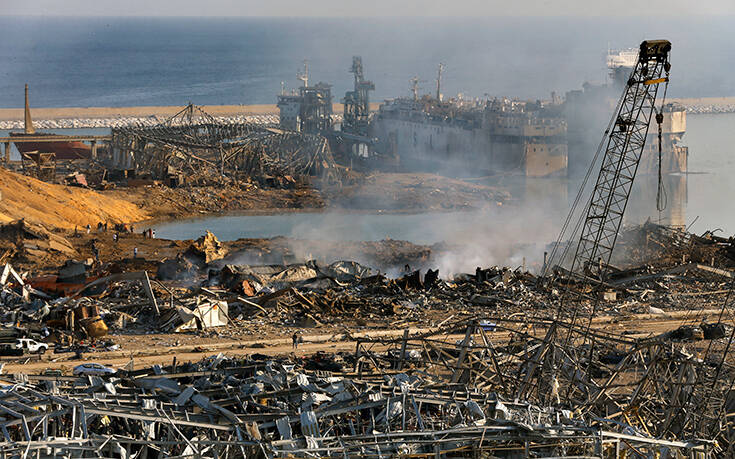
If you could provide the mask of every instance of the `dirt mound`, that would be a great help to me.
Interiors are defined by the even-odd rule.
[[[148,214],[134,204],[89,190],[47,183],[0,168],[0,223],[23,219],[27,222],[61,228],[72,229],[77,225],[80,229],[88,224],[94,228],[98,222],[110,222],[110,223],[139,221],[148,218]]]
[[[354,185],[345,187],[334,196],[330,196],[333,203],[346,208],[361,209],[378,209],[424,211],[429,210],[462,210],[484,208],[510,199],[508,192],[502,189],[426,173],[376,173],[368,176]]]

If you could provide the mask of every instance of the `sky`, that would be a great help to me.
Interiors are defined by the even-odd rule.
[[[489,16],[669,16],[698,15],[735,15],[735,0],[706,0],[702,3],[689,0],[618,0],[614,1],[582,0],[371,0],[189,0],[0,0],[0,15],[97,16],[231,16],[332,17],[367,16]]]

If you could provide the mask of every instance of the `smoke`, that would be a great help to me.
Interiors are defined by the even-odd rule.
[[[453,212],[436,212],[417,214],[386,213],[382,214],[359,214],[333,210],[323,215],[318,225],[310,222],[294,226],[289,239],[292,252],[303,259],[314,258],[317,245],[312,241],[380,241],[386,242],[401,240],[419,244],[431,245],[431,259],[414,258],[413,263],[408,263],[412,269],[438,268],[442,278],[451,278],[455,273],[474,272],[476,267],[486,267],[495,265],[517,267],[523,266],[524,258],[527,269],[538,271],[542,265],[544,247],[557,236],[560,221],[564,216],[565,202],[554,197],[549,200],[541,198],[531,199],[527,203],[489,207],[482,210]],[[385,267],[389,256],[382,254],[379,260],[365,251],[357,261],[376,267]],[[396,275],[402,271],[403,265],[400,253],[394,253],[394,268],[390,273]],[[407,254],[413,248],[404,246]],[[331,255],[340,255],[333,249]],[[360,255],[352,251],[349,255]]]

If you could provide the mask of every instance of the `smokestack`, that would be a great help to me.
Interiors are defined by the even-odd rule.
[[[34,134],[35,132],[32,121],[30,111],[29,105],[28,90],[28,84],[25,84],[25,134]]]

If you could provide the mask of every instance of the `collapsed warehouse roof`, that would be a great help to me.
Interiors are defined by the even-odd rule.
[[[156,126],[137,126],[113,128],[112,133],[110,160],[116,169],[150,171],[153,178],[162,179],[185,176],[189,182],[205,176],[220,177],[224,176],[237,179],[271,177],[327,177],[331,180],[335,180],[337,167],[326,139],[322,136],[288,131],[252,123],[220,123],[199,107],[190,104],[177,114]]]

